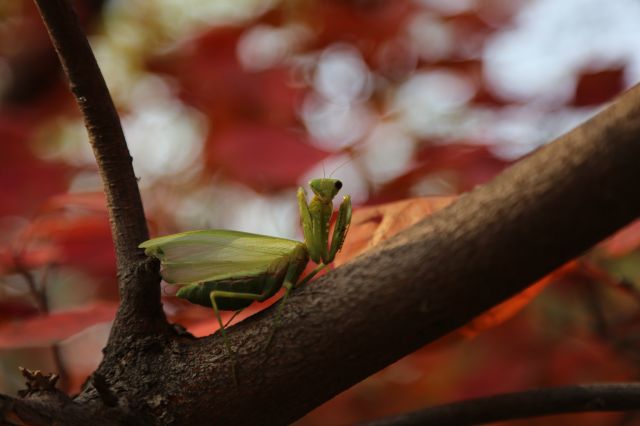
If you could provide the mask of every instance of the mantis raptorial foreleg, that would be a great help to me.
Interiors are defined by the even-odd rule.
[[[318,221],[313,220],[307,201],[306,191],[301,186],[297,193],[298,203],[302,228],[305,242],[310,259],[317,263],[321,263],[322,249],[322,240],[320,236],[318,225]]]
[[[317,274],[324,269],[330,265],[323,263],[321,263],[318,265],[308,274],[295,285],[296,288],[305,284],[309,281]]]
[[[351,200],[350,196],[345,196],[339,208],[339,209],[332,236],[331,244],[329,252],[329,256],[325,261],[325,263],[329,263],[333,261],[337,253],[342,247],[344,243],[351,220]]]

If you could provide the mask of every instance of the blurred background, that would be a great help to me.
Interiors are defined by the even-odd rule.
[[[509,164],[592,116],[617,94],[640,80],[640,4],[632,0],[455,0],[75,0],[76,8],[120,113],[153,236],[201,228],[227,228],[300,239],[295,190],[313,177],[331,176],[341,179],[357,207],[427,196],[455,196],[489,180]],[[100,181],[83,124],[32,0],[0,0],[0,392],[13,393],[23,385],[17,366],[61,372],[63,387],[74,393],[98,363],[117,305],[114,257]],[[394,364],[309,414],[298,425],[344,424],[463,398],[535,387],[588,382],[637,379],[640,368],[637,348],[640,226],[634,225],[545,283],[553,281],[527,307],[500,325],[452,335]],[[165,287],[164,307],[171,320],[185,325],[197,336],[216,330],[211,311],[176,300],[172,286]],[[519,425],[564,424],[570,419],[596,425],[640,424],[632,414],[569,416],[514,422]]]

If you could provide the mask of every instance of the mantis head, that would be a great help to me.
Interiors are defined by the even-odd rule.
[[[342,182],[336,179],[322,178],[318,178],[310,181],[309,185],[315,195],[324,200],[331,201],[337,194],[342,187]]]

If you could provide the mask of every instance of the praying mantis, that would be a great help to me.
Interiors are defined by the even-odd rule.
[[[309,185],[314,194],[311,202],[307,204],[307,194],[303,187],[298,188],[297,197],[304,238],[304,242],[231,230],[204,230],[184,232],[156,238],[143,242],[139,247],[145,249],[145,254],[161,260],[161,275],[167,283],[181,285],[176,295],[196,304],[213,308],[227,351],[232,353],[220,311],[239,311],[256,301],[261,302],[273,297],[281,288],[285,289],[267,345],[268,345],[278,325],[282,310],[292,289],[307,282],[332,262],[344,243],[350,223],[352,210],[350,195],[344,196],[339,208],[332,235],[329,242],[330,222],[333,211],[333,200],[343,186],[338,179],[318,178],[310,181]],[[305,277],[300,278],[310,258],[318,266]]]

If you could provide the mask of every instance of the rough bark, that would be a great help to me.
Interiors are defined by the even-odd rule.
[[[120,275],[122,303],[101,366],[72,404],[84,414],[111,424],[283,424],[291,422],[333,396],[403,356],[461,326],[470,319],[512,295],[637,217],[640,212],[640,200],[636,186],[640,173],[640,86],[631,90],[595,118],[515,165],[492,181],[372,251],[292,294],[273,342],[267,351],[264,346],[274,320],[274,309],[269,309],[229,329],[229,339],[237,352],[239,385],[235,388],[231,374],[232,358],[226,354],[218,335],[195,339],[166,327],[160,307],[157,264],[144,260],[136,247],[147,235],[129,155],[111,104],[104,106],[104,84],[87,43],[78,41],[78,27],[66,0],[37,0],[85,118],[108,195]],[[69,418],[64,424],[81,424]]]

